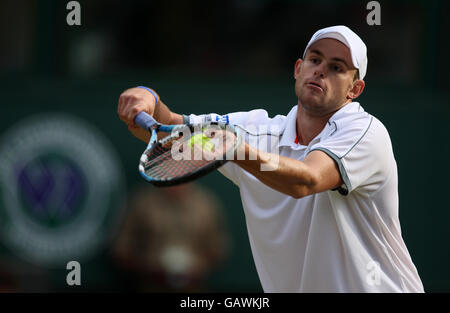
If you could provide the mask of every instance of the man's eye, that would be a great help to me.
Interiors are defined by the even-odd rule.
[[[311,58],[311,62],[315,64],[316,64],[320,61],[316,58]]]
[[[341,72],[341,70],[342,70],[340,66],[336,65],[334,65],[333,64],[332,69],[337,72]]]

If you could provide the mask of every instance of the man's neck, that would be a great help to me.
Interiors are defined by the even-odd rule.
[[[306,146],[321,132],[332,115],[340,109],[352,101],[348,101],[341,106],[335,110],[325,114],[321,115],[312,114],[303,108],[303,107],[299,102],[298,106],[296,126],[297,133],[297,137],[300,143]]]

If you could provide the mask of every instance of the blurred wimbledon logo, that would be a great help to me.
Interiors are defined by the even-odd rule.
[[[0,144],[0,237],[4,244],[14,253],[30,262],[46,266],[58,266],[72,259],[80,260],[94,254],[108,238],[119,218],[124,195],[122,170],[119,160],[113,147],[100,131],[84,120],[65,114],[45,114],[30,117],[14,125],[1,136]]]

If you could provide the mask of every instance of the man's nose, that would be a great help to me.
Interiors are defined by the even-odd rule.
[[[318,65],[316,69],[314,74],[317,76],[321,76],[319,77],[324,78],[326,75],[326,67],[323,61],[320,65]]]

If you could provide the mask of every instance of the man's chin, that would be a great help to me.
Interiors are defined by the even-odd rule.
[[[309,96],[307,97],[302,97],[300,100],[300,102],[305,109],[317,111],[318,110],[319,111],[323,109],[324,107],[324,105],[322,101],[320,101],[319,97],[315,96]]]

